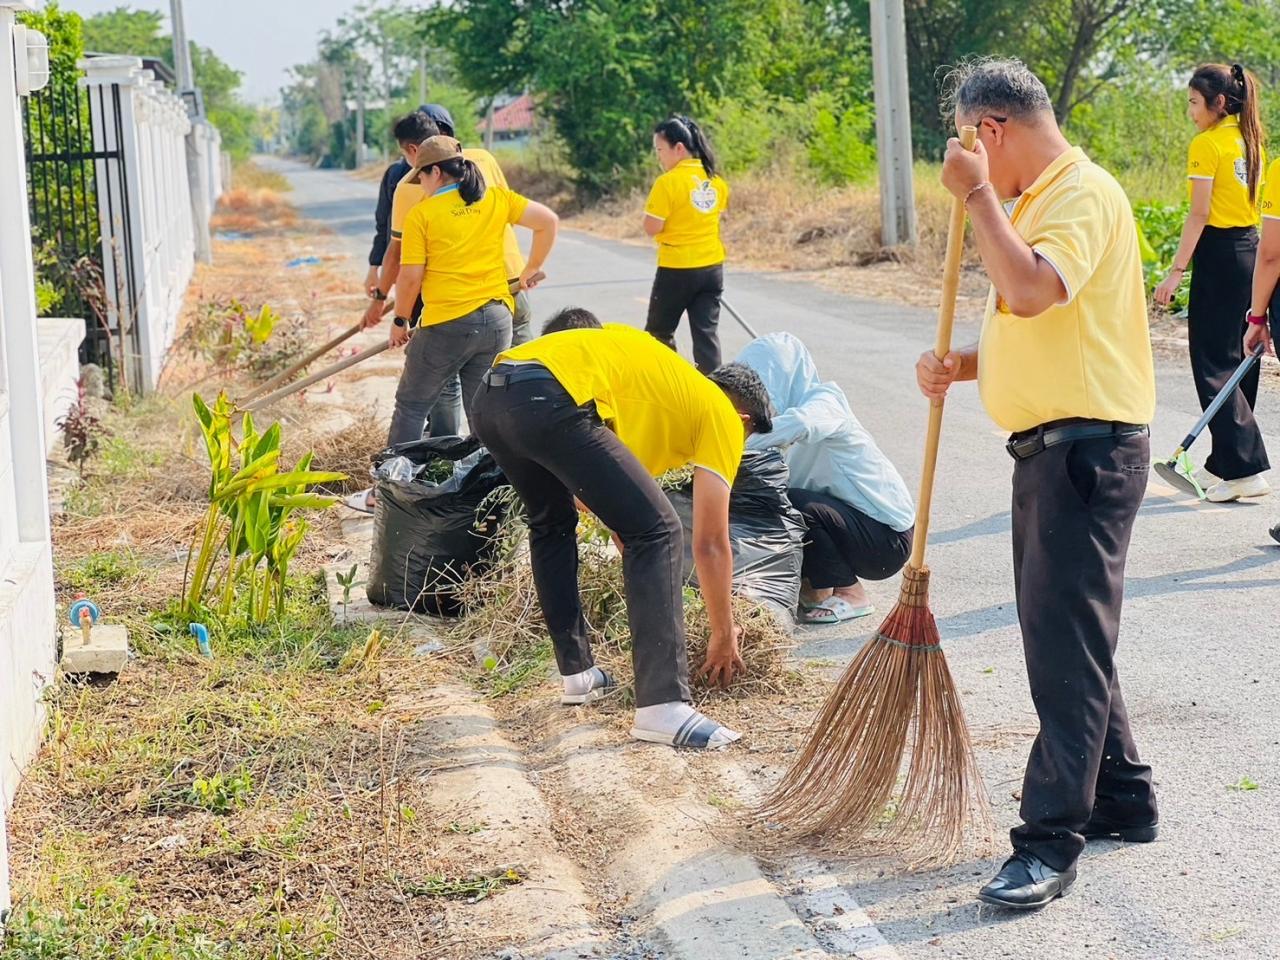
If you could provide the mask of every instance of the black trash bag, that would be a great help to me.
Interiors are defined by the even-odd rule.
[[[803,518],[791,503],[787,494],[789,471],[779,451],[771,449],[744,453],[731,493],[729,511],[734,593],[764,603],[774,612],[780,624],[790,631],[799,599],[803,550],[806,528]],[[667,494],[680,518],[684,533],[684,574],[689,583],[697,585],[692,555],[692,485],[688,484]]]
[[[374,605],[451,616],[462,612],[458,587],[467,576],[479,573],[492,558],[506,501],[489,495],[507,483],[503,473],[475,437],[443,437],[398,444],[373,456],[376,491],[373,544],[366,594]],[[400,457],[407,459],[415,476],[405,479],[387,479],[378,468]],[[408,477],[409,466],[400,461],[401,477]]]

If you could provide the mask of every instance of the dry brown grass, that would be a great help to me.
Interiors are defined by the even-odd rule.
[[[254,190],[261,189],[269,189],[277,193],[285,193],[291,190],[291,185],[285,176],[275,171],[268,170],[251,160],[236,162],[232,170],[231,188]]]
[[[211,229],[218,231],[230,231],[250,233],[289,228],[297,224],[297,215],[293,208],[277,190],[269,188],[234,187],[223,196],[210,223]]]

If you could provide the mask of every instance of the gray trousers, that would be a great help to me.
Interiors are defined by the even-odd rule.
[[[462,388],[459,380],[456,376],[445,384],[427,417],[427,435],[431,437],[454,436],[461,434],[463,409],[462,398]],[[515,294],[515,312],[512,324],[511,346],[516,346],[533,339],[531,327],[532,315],[528,295],[524,290]]]
[[[447,322],[417,329],[407,345],[405,363],[398,386],[388,440],[388,446],[421,439],[428,414],[432,419],[432,436],[455,435],[461,430],[460,419],[440,403],[447,388],[460,383],[461,403],[470,424],[472,399],[496,356],[511,345],[512,316],[505,304],[495,300],[463,316]]]

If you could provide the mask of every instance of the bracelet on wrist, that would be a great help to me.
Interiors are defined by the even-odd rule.
[[[967,206],[970,199],[975,193],[987,187],[991,187],[990,181],[982,181],[971,188],[964,197],[962,203]]]
[[[387,301],[389,294],[376,288],[370,293],[370,298],[376,301]]]
[[[1267,324],[1267,314],[1255,315],[1251,311],[1246,311],[1245,318],[1246,322],[1249,324],[1261,326]]]

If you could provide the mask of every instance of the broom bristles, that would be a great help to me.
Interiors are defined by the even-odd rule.
[[[850,663],[823,706],[808,743],[758,813],[794,836],[824,835],[841,847],[867,843],[904,852],[914,865],[952,862],[969,835],[990,837],[992,823],[988,800],[976,763],[960,699],[943,654],[936,624],[927,604],[929,570],[906,567],[898,601],[878,631]],[[909,738],[911,745],[904,775],[898,786]]]

